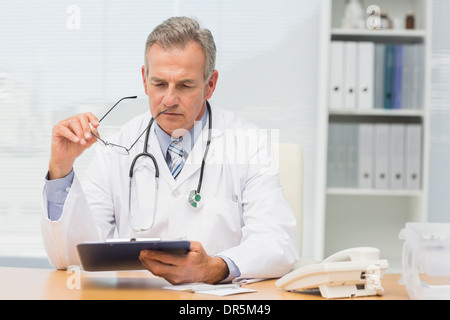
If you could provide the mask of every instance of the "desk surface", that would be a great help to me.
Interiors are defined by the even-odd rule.
[[[240,294],[223,297],[208,295],[199,293],[179,292],[161,289],[163,285],[169,285],[164,279],[156,277],[145,271],[98,272],[68,271],[44,269],[0,267],[0,300],[27,300],[31,299],[44,300],[57,300],[61,299],[74,300],[83,299],[94,300],[98,299],[107,300],[112,299],[116,300],[127,299],[138,300],[142,299],[159,300],[201,300],[218,299],[247,300],[313,300],[322,299],[320,294],[308,294],[287,292],[275,286],[275,280],[267,280],[242,286],[257,290],[257,292]],[[399,274],[385,274],[381,282],[386,294],[382,296],[375,296],[352,298],[354,299],[403,300],[409,299],[405,287],[398,284]]]

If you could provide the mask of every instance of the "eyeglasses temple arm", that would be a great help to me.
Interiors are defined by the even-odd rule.
[[[122,100],[127,99],[134,99],[138,97],[136,96],[131,96],[127,97],[124,97],[117,101],[107,112],[99,121],[100,122],[117,106],[117,104],[119,104]]]
[[[149,137],[150,129],[155,119],[159,117],[162,114],[167,112],[169,110],[164,110],[157,114],[155,117],[150,120],[149,124],[146,129],[140,136],[142,136],[143,133],[146,132],[146,135],[144,144],[144,148],[143,152],[147,152],[148,141]],[[131,149],[134,145],[138,141],[140,137],[133,143],[133,145],[129,148]]]

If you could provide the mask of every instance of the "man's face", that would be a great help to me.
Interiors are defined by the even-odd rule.
[[[159,125],[167,134],[172,135],[172,132],[178,129],[183,129],[190,130],[193,126],[195,121],[200,120],[206,107],[206,100],[212,96],[215,88],[218,76],[217,71],[214,71],[207,83],[204,78],[205,62],[205,55],[199,46],[196,43],[192,42],[182,49],[176,48],[165,49],[156,44],[152,45],[148,51],[146,56],[148,68],[148,74],[146,74],[145,66],[142,67],[142,74],[145,91],[149,98],[149,104],[152,115],[155,116],[160,112],[167,109],[168,111],[158,117],[157,121]]]

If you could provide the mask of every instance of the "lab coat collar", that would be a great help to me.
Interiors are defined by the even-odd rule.
[[[174,189],[190,178],[194,174],[200,170],[208,138],[208,125],[206,125],[203,130],[200,137],[196,141],[192,150],[185,162],[183,169],[176,180],[172,176],[166,162],[165,157],[162,153],[154,128],[152,128],[150,133],[148,150],[154,155],[158,164],[160,173],[160,178],[165,180]],[[214,153],[215,144],[214,141],[218,138],[222,136],[224,132],[222,116],[218,110],[211,106],[212,119],[211,142],[206,160],[206,164]],[[144,123],[143,131],[150,120],[150,113]],[[145,133],[140,139],[143,145],[145,138]],[[196,184],[193,188],[197,188]]]

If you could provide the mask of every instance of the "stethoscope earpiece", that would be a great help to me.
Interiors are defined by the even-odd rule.
[[[201,202],[202,197],[200,193],[196,193],[198,192],[196,190],[192,190],[189,194],[188,199],[188,201],[192,207],[196,208],[200,207],[203,203],[204,202]]]

